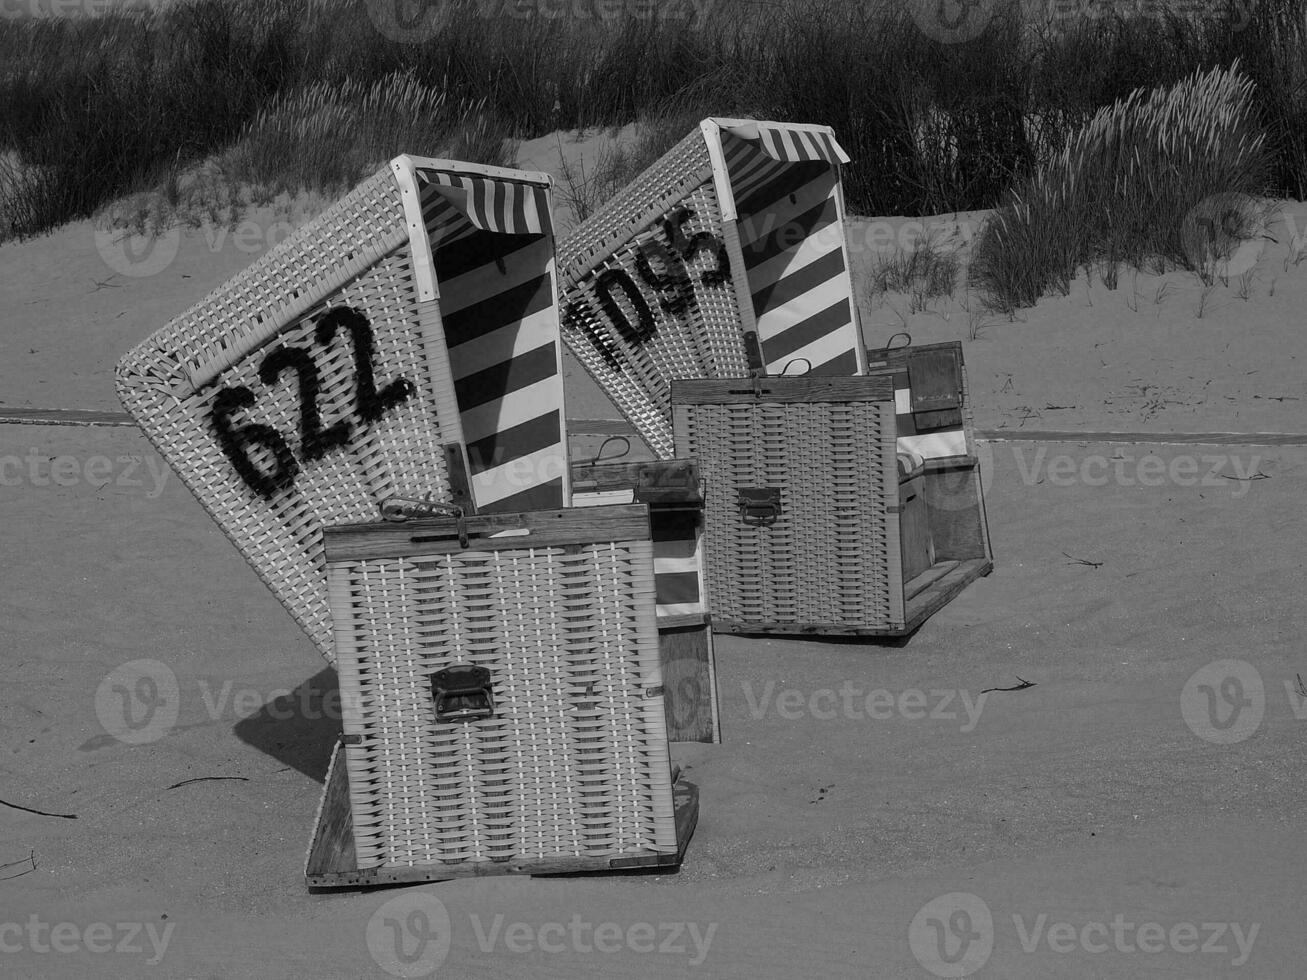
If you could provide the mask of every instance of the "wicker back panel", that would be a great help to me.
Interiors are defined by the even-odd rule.
[[[564,340],[576,357],[658,456],[666,458],[673,454],[669,384],[675,378],[734,377],[749,371],[740,332],[740,315],[705,136],[697,128],[627,188],[577,228],[559,247]]]
[[[770,402],[764,400],[714,404],[676,404],[676,447],[679,455],[697,457],[706,481],[708,588],[715,622],[738,629],[816,631],[823,629],[888,630],[902,623],[902,602],[898,518],[887,506],[891,495],[896,499],[893,401]],[[780,515],[768,526],[749,525],[741,515],[737,494],[741,488],[780,488]]]
[[[651,543],[647,539],[482,550],[329,561],[328,573],[335,624],[358,867],[543,860],[677,849],[654,608]],[[449,724],[435,721],[429,675],[456,662],[490,669],[496,707],[493,717]],[[603,517],[591,517],[601,538]]]
[[[412,262],[399,191],[389,170],[382,171],[125,356],[116,370],[119,397],[151,442],[328,659],[334,660],[322,562],[321,528],[325,525],[376,518],[379,501],[394,494],[449,496],[449,480],[441,446],[457,439],[457,429],[445,431],[433,408],[434,382],[424,354]],[[214,426],[214,405],[237,388],[248,389],[248,403],[230,412],[230,427],[267,426],[283,441],[297,472],[265,495],[245,480],[224,450]],[[360,356],[343,309],[348,306],[365,322],[372,341],[373,388],[381,394],[364,407],[357,360]],[[316,406],[324,432],[339,424],[349,427],[348,438],[314,459],[306,450],[302,412],[309,399]],[[266,383],[259,369],[274,351],[286,348],[301,350],[317,383],[290,365]],[[276,458],[257,439],[244,441],[250,464],[265,475],[278,471]],[[338,311],[332,338],[322,337],[316,324],[329,309]]]

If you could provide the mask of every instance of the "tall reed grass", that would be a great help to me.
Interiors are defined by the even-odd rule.
[[[155,8],[88,19],[0,19],[0,151],[18,160],[23,176],[0,183],[0,234],[32,235],[216,157],[275,182],[349,182],[371,151],[336,141],[341,160],[316,170],[295,156],[328,144],[321,119],[344,120],[352,137],[381,146],[436,140],[450,119],[476,105],[459,145],[469,152],[493,152],[504,134],[527,139],[561,129],[622,125],[643,117],[749,115],[831,124],[854,159],[844,181],[851,210],[875,214],[920,214],[995,206],[1006,191],[1052,159],[1095,112],[1135,89],[1171,85],[1194,71],[1240,62],[1255,85],[1254,98],[1271,134],[1269,190],[1307,195],[1307,0],[1228,0],[1199,17],[1093,17],[1046,28],[1018,0],[998,0],[985,32],[963,44],[944,45],[920,32],[904,4],[891,0],[715,0],[702,10],[678,2],[680,16],[556,17],[510,15],[506,5],[475,0],[440,0],[440,28],[417,44],[390,39],[372,21],[378,6],[365,0],[176,0]],[[424,98],[443,97],[439,112],[370,126],[363,105],[375,88],[396,85],[401,78]]]
[[[1031,305],[1050,288],[1065,292],[1079,269],[1100,264],[1111,277],[1119,264],[1143,265],[1149,261],[1191,268],[1202,265],[1211,249],[1230,245],[1229,241],[1204,246],[1191,240],[1195,211],[1219,213],[1226,238],[1237,238],[1256,215],[1230,212],[1232,204],[1263,191],[1273,158],[1256,106],[1254,85],[1237,64],[1230,68],[1196,72],[1169,88],[1138,89],[1095,114],[1048,163],[1009,192],[1002,206],[981,232],[970,269],[971,280],[998,309]]]

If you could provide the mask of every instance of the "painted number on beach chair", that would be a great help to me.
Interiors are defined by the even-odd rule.
[[[301,465],[283,435],[271,426],[252,422],[239,427],[232,422],[235,413],[254,407],[256,394],[245,386],[232,386],[219,391],[210,410],[210,419],[220,447],[244,482],[265,499],[292,486]],[[348,443],[354,423],[344,418],[323,430],[318,400],[322,388],[318,365],[307,348],[282,345],[265,354],[257,373],[264,386],[275,387],[285,372],[293,371],[297,381],[300,412],[300,457],[310,462]],[[351,342],[355,375],[355,414],[363,424],[375,422],[389,409],[409,398],[417,390],[408,379],[396,378],[378,392],[375,382],[374,355],[375,343],[371,326],[363,315],[350,307],[335,307],[317,320],[313,339],[324,348],[334,340],[338,326],[346,326]],[[267,473],[254,462],[250,449],[261,446],[274,463]]]
[[[694,313],[698,304],[691,265],[704,252],[712,258],[712,267],[698,270],[698,282],[709,287],[721,286],[730,280],[729,261],[724,243],[710,232],[702,231],[687,237],[683,226],[695,214],[690,208],[680,207],[662,220],[662,231],[666,240],[647,239],[636,249],[635,268],[642,282],[653,294],[652,303],[628,272],[620,267],[603,269],[595,278],[594,293],[602,312],[618,338],[630,349],[637,349],[657,334],[658,324],[653,311],[655,306],[667,315],[685,321]],[[619,372],[623,370],[618,344],[598,328],[593,307],[584,300],[573,300],[564,308],[561,319],[563,329],[582,332],[612,369]],[[636,322],[632,323],[618,301],[619,293],[634,314]]]

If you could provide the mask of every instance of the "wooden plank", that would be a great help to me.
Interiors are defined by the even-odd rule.
[[[705,624],[666,630],[660,622],[659,637],[666,721],[669,741],[714,743],[720,741],[716,680],[710,628]]]
[[[931,534],[934,544],[936,560],[965,560],[988,557],[987,532],[980,492],[979,469],[971,468],[938,469],[924,474],[923,486]]]
[[[976,468],[979,459],[973,455],[959,455],[961,456],[939,457],[930,458],[923,461],[922,469],[926,472],[935,472]]]
[[[341,868],[352,868],[356,863],[355,847],[349,798],[348,780],[342,743],[338,741],[333,750],[314,829],[314,833],[306,863],[306,877],[311,879],[322,874],[330,874]]]
[[[892,348],[869,348],[867,351],[869,374],[884,370],[893,370],[907,361],[907,357],[915,352],[955,351],[960,363],[962,359],[962,343],[958,341],[947,341],[933,344],[921,344]]]
[[[935,549],[933,544],[929,512],[923,488],[925,473],[899,484],[900,512],[899,516],[902,575],[905,582],[913,579],[935,564]]]
[[[905,598],[909,600],[956,568],[959,562],[954,560],[948,560],[933,564],[920,571],[906,582],[904,588]]]
[[[595,463],[577,462],[572,465],[573,493],[583,493],[630,489],[635,491],[637,501],[649,503],[702,503],[698,462],[691,460],[674,459],[657,461],[640,461],[616,463]]]
[[[324,529],[325,559],[330,562],[452,553],[468,550],[493,551],[592,543],[607,541],[649,540],[651,536],[647,504],[629,504],[590,508],[572,508],[523,514],[488,514],[468,516],[464,522],[469,540],[468,549],[460,547],[458,522],[451,518],[341,526]]]
[[[657,620],[658,630],[673,630],[684,627],[698,626],[706,623],[708,619],[708,614],[704,612],[695,612],[678,615],[660,616]]]
[[[799,377],[770,377],[759,379],[757,388],[751,378],[674,380],[671,385],[671,399],[674,404],[701,405],[707,404],[853,402],[872,401],[892,401],[894,397],[892,381],[888,378],[850,377]]]
[[[962,390],[960,350],[935,350],[925,351],[918,348],[906,357],[913,412],[919,419],[922,413],[935,413],[945,409],[960,409],[962,402]]]
[[[978,578],[989,574],[993,567],[992,562],[984,558],[960,562],[945,575],[910,599],[907,606],[905,627],[902,632],[909,633],[915,630],[927,619],[945,605],[969,584]]]
[[[893,627],[884,629],[845,626],[826,623],[791,623],[779,624],[772,622],[756,622],[724,620],[714,616],[712,623],[715,632],[749,635],[813,636],[876,636],[895,635],[902,630]]]

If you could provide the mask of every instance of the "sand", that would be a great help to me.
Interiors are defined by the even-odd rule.
[[[1083,438],[985,442],[983,456],[996,566],[901,645],[718,637],[724,744],[676,746],[672,754],[702,790],[701,822],[679,873],[555,879],[505,878],[359,892],[308,894],[301,873],[328,753],[339,726],[325,703],[333,677],[311,645],[135,429],[0,424],[0,508],[9,556],[0,572],[2,800],[76,820],[0,807],[0,971],[12,977],[336,978],[392,976],[393,924],[418,956],[409,974],[445,977],[1104,977],[1287,977],[1299,974],[1303,722],[1301,516],[1307,449],[1226,435],[1210,445],[1168,445],[1176,433],[1307,433],[1299,311],[1307,298],[1307,265],[1294,265],[1294,227],[1307,229],[1307,207],[1289,203],[1257,259],[1245,300],[1236,281],[1211,291],[1196,317],[1202,287],[1192,275],[1123,277],[1116,291],[1084,281],[1016,318],[971,322],[964,295],[909,314],[909,296],[866,297],[861,316],[871,344],[906,327],[916,342],[963,339],[979,427],[998,434],[1071,429]],[[278,218],[254,211],[245,235],[181,234],[175,257],[151,277],[116,276],[97,249],[93,223],[77,223],[29,243],[0,245],[0,308],[5,311],[0,407],[117,410],[111,367],[123,352],[253,259]],[[177,718],[154,740],[135,745],[112,737],[115,669],[138,659],[160,660],[177,680]],[[1243,660],[1264,685],[1260,721],[1243,741],[1187,718],[1209,663]],[[907,218],[859,219],[851,232],[860,283],[886,241],[916,234]],[[611,405],[572,363],[567,394],[572,418],[615,418]],[[931,942],[942,927],[959,962],[950,974]],[[524,145],[523,165],[551,168],[548,144]],[[984,216],[960,215],[922,221],[962,227]],[[1103,442],[1109,430],[1152,442]],[[402,930],[434,922],[429,938]]]

